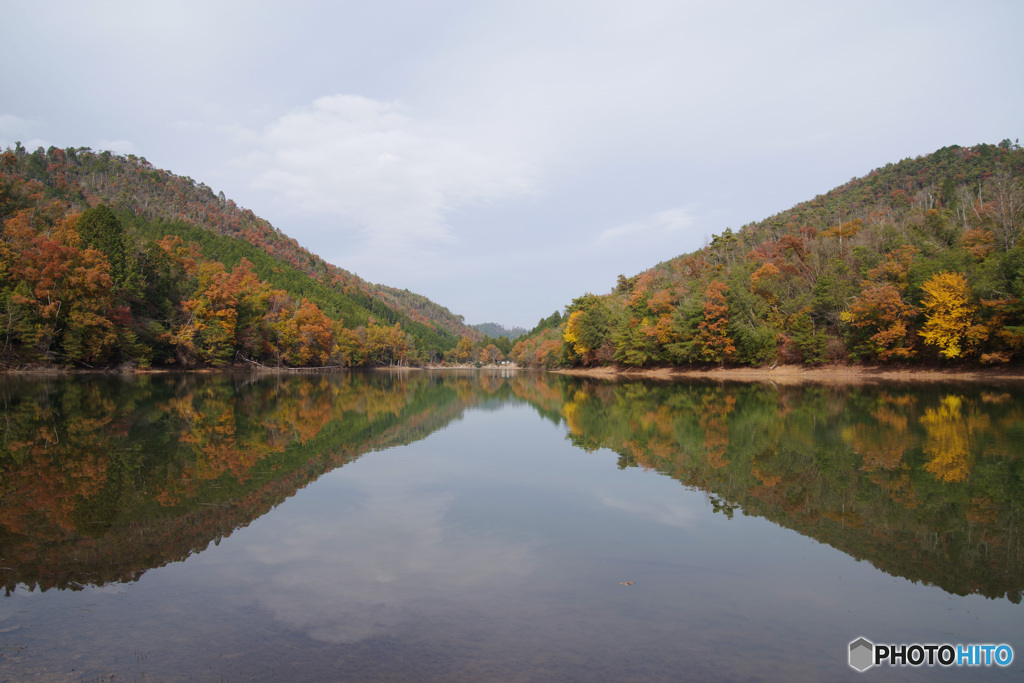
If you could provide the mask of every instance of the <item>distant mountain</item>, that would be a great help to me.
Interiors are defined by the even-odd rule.
[[[1005,140],[997,145],[949,146],[928,155],[892,163],[769,218],[715,235],[702,250],[672,258],[632,277],[620,276],[607,295],[584,294],[567,305],[565,318],[539,327],[515,345],[510,356],[521,364],[550,366],[620,364],[625,366],[802,363],[846,361],[1004,364],[1024,357],[1024,151],[1018,144]]]
[[[472,325],[472,327],[484,335],[489,337],[496,338],[504,336],[511,340],[513,340],[527,333],[526,329],[518,326],[507,328],[497,323],[485,323]]]

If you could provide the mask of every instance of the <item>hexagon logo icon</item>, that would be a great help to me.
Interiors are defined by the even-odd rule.
[[[861,673],[874,665],[874,644],[861,636],[849,644],[849,665]]]

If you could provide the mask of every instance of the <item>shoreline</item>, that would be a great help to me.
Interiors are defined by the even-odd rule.
[[[549,369],[526,367],[515,364],[474,366],[476,364],[442,365],[431,364],[423,366],[385,366],[358,368],[333,367],[319,368],[296,368],[238,365],[216,368],[98,368],[94,369],[35,366],[0,370],[0,374],[15,375],[56,376],[101,374],[127,377],[143,375],[176,374],[209,374],[239,372],[258,374],[314,374],[318,372],[363,371],[401,373],[413,371],[467,372],[474,371],[510,371],[543,372],[605,380],[650,380],[670,382],[696,379],[721,382],[756,382],[792,385],[806,383],[849,385],[876,383],[939,383],[944,382],[1009,383],[1024,382],[1024,367],[1000,368],[921,368],[902,366],[836,364],[820,366],[807,366],[788,364],[765,367],[676,367],[632,368],[621,366],[610,366]]]
[[[822,366],[778,365],[773,367],[659,368],[636,369],[619,367],[575,368],[551,370],[555,373],[599,379],[650,379],[664,381],[676,381],[692,379],[737,382],[756,382],[782,384],[820,383],[825,384],[864,384],[876,382],[910,382],[914,383],[957,382],[1024,382],[1024,368],[980,368],[970,369],[910,368],[903,366],[834,365]]]

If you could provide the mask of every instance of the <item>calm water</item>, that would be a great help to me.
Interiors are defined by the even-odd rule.
[[[1024,499],[1024,393],[1012,386],[876,386],[852,389],[758,385],[602,383],[541,374],[352,374],[323,376],[164,376],[131,378],[1,378],[0,511],[0,680],[427,681],[912,680],[1019,680],[1024,672],[1024,626],[1021,516]],[[861,675],[847,666],[847,644],[860,635],[878,643],[1010,643],[1016,660],[1005,669],[873,669]]]

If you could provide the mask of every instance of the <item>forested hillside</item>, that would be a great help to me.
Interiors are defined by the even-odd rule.
[[[511,357],[524,365],[555,366],[619,364],[627,366],[709,364],[817,363],[847,361],[1005,364],[1021,360],[1024,349],[1024,246],[1020,240],[1024,217],[1024,149],[1006,139],[998,145],[950,146],[928,155],[888,165],[765,220],[714,235],[705,248],[669,260],[633,277],[620,276],[609,294],[579,296],[567,306],[565,320],[541,325],[513,347]]]
[[[475,342],[482,336],[445,308],[411,292],[374,285],[315,256],[263,220],[203,184],[152,167],[145,159],[83,149],[39,149],[31,153],[19,145],[0,155],[0,303],[4,314],[2,362],[9,367],[30,364],[59,364],[69,366],[151,365],[214,366],[243,362],[299,366],[416,363],[442,359],[463,336]]]
[[[266,222],[201,183],[153,168],[145,159],[83,149],[9,149],[0,154],[0,306],[4,315],[2,361],[6,367],[55,364],[79,367],[174,365],[189,367],[251,362],[295,366],[419,363],[439,360],[484,363],[506,359],[537,366],[817,363],[843,361],[1007,364],[1019,361],[1024,350],[1024,182],[1024,150],[1007,139],[998,145],[954,146],[881,168],[770,218],[715,235],[703,249],[674,258],[632,277],[620,276],[609,294],[580,296],[513,344],[500,326],[473,329],[447,309],[409,291],[371,284],[318,258]]]

